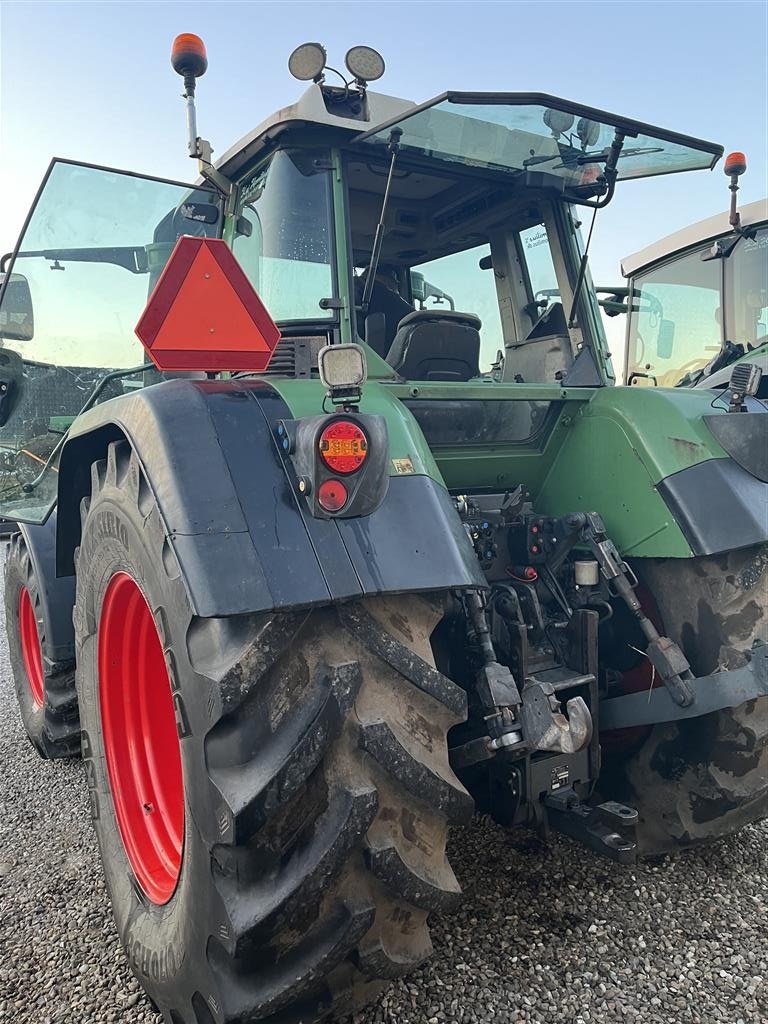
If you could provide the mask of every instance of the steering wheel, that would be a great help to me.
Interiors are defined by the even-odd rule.
[[[693,370],[700,370],[707,363],[702,364],[700,359],[691,359],[680,367],[676,368],[670,370],[660,378],[660,386],[664,387],[675,386],[685,379],[686,375]],[[667,380],[672,377],[676,378],[673,383],[667,383]]]

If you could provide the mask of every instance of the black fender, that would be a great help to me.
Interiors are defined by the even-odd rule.
[[[221,381],[171,379],[99,405],[76,420],[62,453],[59,471],[57,564],[60,575],[72,574],[80,532],[80,501],[90,493],[90,465],[105,455],[109,442],[124,438],[132,445],[161,514],[169,544],[181,569],[194,613],[204,618],[314,605],[381,594],[486,586],[477,561],[446,488],[427,476],[392,477],[384,503],[370,515],[346,520],[313,518],[304,498],[298,494],[294,470],[274,438],[278,420],[292,418],[291,410],[268,382],[254,378]]]
[[[75,580],[73,576],[57,577],[56,565],[57,512],[55,508],[44,524],[39,525],[19,523],[18,528],[25,542],[39,586],[39,594],[42,607],[43,633],[46,639],[46,656],[54,663],[65,663],[73,660],[75,656],[74,626],[72,617],[75,595]]]

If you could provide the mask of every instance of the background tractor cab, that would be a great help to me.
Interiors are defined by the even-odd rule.
[[[733,153],[726,159],[725,170],[730,178],[731,210],[683,228],[623,260],[621,269],[628,282],[626,288],[606,289],[607,297],[601,302],[608,316],[628,313],[625,353],[624,378],[627,385],[710,388],[727,387],[735,365],[748,362],[762,372],[756,395],[768,398],[768,198],[737,209],[738,180],[747,167],[742,153]]]

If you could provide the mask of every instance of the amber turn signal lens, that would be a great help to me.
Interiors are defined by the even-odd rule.
[[[200,37],[191,33],[182,33],[175,38],[172,46],[171,63],[175,71],[181,75],[191,75],[195,77],[201,77],[207,69],[208,63],[205,45]]]
[[[344,506],[348,499],[348,493],[347,489],[341,481],[333,480],[326,480],[318,487],[317,498],[319,504],[325,511],[333,513],[340,511]]]
[[[343,475],[353,473],[361,467],[368,454],[366,435],[358,424],[345,420],[336,420],[327,426],[320,435],[319,444],[320,455],[326,466],[334,472]]]
[[[734,151],[726,157],[724,165],[724,171],[727,175],[734,176],[739,176],[745,172],[747,168],[747,162],[745,154],[739,151]]]

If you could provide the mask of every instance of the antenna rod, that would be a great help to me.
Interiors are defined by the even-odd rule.
[[[385,228],[384,224],[396,162],[399,151],[400,139],[403,133],[402,129],[394,128],[390,135],[388,146],[391,156],[391,161],[382,204],[379,221],[377,226],[362,301],[362,316],[366,317],[370,301],[375,277],[379,263]]]
[[[185,73],[184,78],[185,93],[188,136],[188,152],[191,157],[198,157],[198,136],[196,122],[195,89],[195,77]]]

